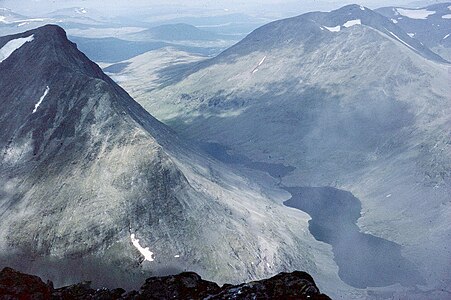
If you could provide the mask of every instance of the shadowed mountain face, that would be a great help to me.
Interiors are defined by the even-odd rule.
[[[196,150],[151,116],[70,42],[62,29],[56,26],[46,26],[26,33],[0,38],[0,160],[0,264],[13,266],[54,280],[59,285],[83,279],[93,280],[96,284],[115,285],[120,282],[122,286],[136,282],[133,276],[174,273],[183,270],[194,270],[211,280],[229,282],[258,278],[281,270],[304,269],[314,274],[332,272],[324,269],[331,264],[326,258],[315,264],[309,247],[317,247],[315,255],[324,254],[325,249],[306,233],[299,234],[307,225],[307,217],[269,201],[252,183]]]
[[[451,151],[450,146],[451,103],[449,96],[449,63],[411,37],[400,27],[378,13],[357,5],[351,5],[329,13],[312,13],[271,23],[256,30],[239,43],[212,59],[185,66],[183,75],[168,79],[165,70],[160,71],[160,87],[136,98],[146,109],[180,133],[203,142],[223,144],[237,155],[244,155],[253,161],[281,164],[297,168],[280,182],[287,187],[312,186],[332,186],[350,192],[362,202],[361,218],[356,222],[361,231],[402,245],[402,255],[418,267],[432,288],[439,290],[450,283],[449,272],[450,250],[446,242],[450,236]],[[122,80],[123,86],[127,89],[128,84]]]

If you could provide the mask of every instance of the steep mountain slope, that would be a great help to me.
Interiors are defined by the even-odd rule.
[[[146,97],[148,91],[159,87],[160,74],[164,69],[167,74],[167,78],[171,78],[179,73],[183,73],[192,64],[207,59],[207,57],[198,55],[183,51],[173,47],[166,47],[161,49],[150,51],[119,63],[113,64],[102,64],[103,70],[116,82],[122,86],[123,81],[127,90],[133,92],[135,96],[139,96]],[[172,71],[168,72],[170,68]]]
[[[239,43],[213,59],[198,63],[185,71],[184,75],[165,80],[165,71],[160,72],[160,88],[136,98],[147,110],[182,134],[203,142],[213,142],[224,144],[237,154],[247,156],[255,161],[286,164],[297,168],[290,175],[281,178],[281,184],[288,186],[331,186],[349,191],[362,202],[362,216],[358,222],[361,231],[395,242],[401,246],[403,255],[415,264],[424,275],[431,289],[446,290],[451,284],[449,272],[451,257],[448,241],[451,235],[451,174],[450,123],[451,107],[449,84],[449,64],[386,18],[364,7],[351,5],[329,13],[312,13],[271,23],[256,30]]]
[[[61,28],[51,25],[13,36],[0,37],[0,52],[3,56],[0,65],[0,146],[1,152],[0,175],[0,265],[9,265],[55,280],[56,285],[84,279],[110,285],[133,281],[133,275],[172,273],[182,270],[195,270],[206,278],[220,282],[257,278],[284,270],[305,269],[315,276],[321,274],[319,282],[327,280],[333,289],[348,288],[339,281],[328,246],[315,241],[306,229],[308,216],[286,208],[270,200],[252,183],[202,154],[180,139],[170,130],[151,116],[70,42]]]
[[[414,9],[410,9],[399,7],[386,7],[375,10],[390,19],[407,33],[449,61],[451,57],[451,2],[446,3],[434,4],[426,7]]]

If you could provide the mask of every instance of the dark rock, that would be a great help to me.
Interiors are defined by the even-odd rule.
[[[251,282],[235,286],[231,286],[223,287],[220,293],[209,298],[210,299],[293,299],[330,299],[328,296],[321,294],[312,277],[304,272],[296,271],[291,273],[281,273],[271,278],[263,280]]]
[[[203,299],[210,295],[215,294],[220,292],[221,288],[215,283],[203,280],[201,278],[198,274],[191,272],[185,272],[178,275],[161,277],[154,277],[147,279],[143,286],[142,285],[140,296],[136,299]]]
[[[221,288],[216,283],[204,280],[197,274],[192,272],[185,272],[177,275],[161,277],[152,277],[147,279],[139,291],[126,292],[123,288],[118,288],[110,290],[105,288],[93,289],[90,282],[84,282],[56,289],[49,284],[45,284],[39,277],[18,272],[10,268],[5,268],[0,273],[0,300],[25,299],[80,300],[84,299],[101,300],[119,299],[136,300],[193,299],[193,300],[202,299],[216,300],[223,299],[306,299],[330,299],[328,296],[321,294],[312,277],[308,273],[297,271],[290,273],[281,273],[271,278],[237,285],[224,284]]]
[[[44,283],[39,277],[31,275],[24,274],[16,271],[10,268],[4,268],[0,273],[0,299],[17,299],[26,300],[31,299],[35,300],[42,299],[50,299],[52,294],[52,287]]]
[[[91,288],[91,282],[87,281],[65,287],[55,290],[52,296],[56,299],[85,299],[87,295],[94,295],[96,291],[95,290]]]

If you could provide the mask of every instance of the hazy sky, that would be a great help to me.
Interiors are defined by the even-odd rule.
[[[149,10],[164,10],[166,13],[173,8],[174,12],[198,11],[211,12],[217,11],[232,12],[240,12],[257,15],[264,14],[284,15],[298,12],[300,13],[312,10],[327,10],[340,7],[346,4],[355,3],[361,4],[372,8],[391,5],[408,5],[416,0],[399,0],[395,1],[381,0],[366,0],[354,1],[332,0],[262,0],[258,1],[254,0],[174,0],[167,1],[157,0],[109,0],[105,1],[93,0],[0,0],[0,7],[7,7],[19,13],[30,15],[38,15],[63,8],[74,7],[84,7],[99,10],[106,14],[127,14],[131,12],[144,9]],[[419,2],[429,3],[442,1],[420,0]]]

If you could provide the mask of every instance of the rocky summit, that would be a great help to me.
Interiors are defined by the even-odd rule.
[[[39,277],[18,272],[10,268],[4,268],[0,273],[0,299],[55,299],[100,299],[104,300],[111,299],[198,299],[298,299],[312,299],[325,300],[330,299],[327,295],[321,294],[312,277],[305,272],[295,271],[291,273],[281,273],[268,279],[235,285],[226,284],[220,287],[215,283],[204,280],[197,274],[192,272],[186,272],[171,276],[148,278],[139,290],[127,292],[123,288],[109,289],[95,289],[91,288],[90,282],[84,282],[60,288],[55,289],[52,282],[44,283]]]

